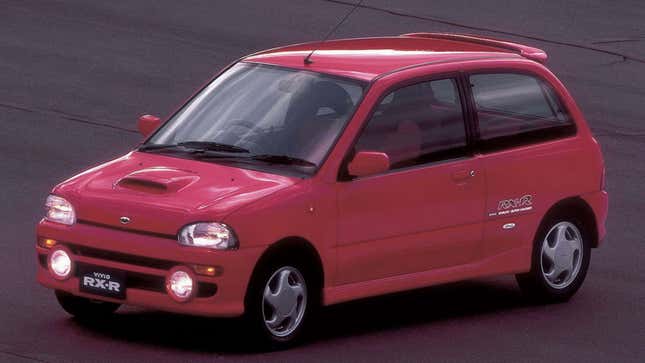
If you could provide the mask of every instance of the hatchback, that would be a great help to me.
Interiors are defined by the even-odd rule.
[[[514,274],[523,292],[539,302],[567,301],[580,287],[588,270],[591,248],[598,247],[604,237],[608,203],[602,154],[578,106],[560,81],[545,66],[545,51],[516,43],[468,35],[417,33],[391,37],[335,40],[286,46],[246,56],[219,73],[164,122],[152,115],[141,116],[137,126],[146,139],[130,153],[81,173],[57,185],[46,199],[46,214],[37,227],[38,282],[54,291],[64,311],[83,319],[105,317],[123,304],[201,316],[242,317],[260,341],[278,348],[297,342],[319,306],[488,275]]]

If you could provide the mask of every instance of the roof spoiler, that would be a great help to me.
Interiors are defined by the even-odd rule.
[[[543,64],[546,63],[548,56],[546,52],[540,49],[516,43],[496,39],[470,35],[442,33],[409,33],[400,35],[403,37],[426,38],[431,39],[442,39],[463,42],[473,43],[509,50],[519,54],[524,57]]]

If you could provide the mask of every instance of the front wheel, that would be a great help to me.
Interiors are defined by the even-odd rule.
[[[314,288],[309,282],[307,270],[295,264],[289,263],[274,263],[262,269],[251,289],[247,309],[247,318],[256,334],[260,344],[271,349],[281,349],[292,345],[302,338],[304,327],[315,305]]]
[[[590,241],[586,226],[575,218],[560,217],[548,218],[541,226],[534,244],[531,271],[525,274],[517,275],[517,280],[523,292],[533,299],[540,302],[560,302],[565,301],[572,297],[582,284],[587,272],[590,260]]]
[[[77,318],[85,320],[94,320],[104,318],[115,312],[120,306],[120,304],[108,302],[98,301],[72,295],[66,292],[57,290],[55,293],[60,306],[69,314]]]

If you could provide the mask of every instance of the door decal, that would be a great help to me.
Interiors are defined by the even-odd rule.
[[[514,198],[502,200],[498,202],[498,206],[497,211],[488,213],[488,217],[507,215],[527,211],[529,211],[533,209],[532,203],[533,197],[529,194],[522,196],[518,198]]]

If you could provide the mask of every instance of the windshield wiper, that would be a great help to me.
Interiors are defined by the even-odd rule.
[[[257,154],[246,156],[228,155],[216,153],[204,153],[198,155],[199,159],[216,159],[223,160],[228,159],[235,162],[260,162],[272,164],[291,165],[305,166],[310,167],[318,165],[314,163],[306,160],[285,155]]]
[[[213,142],[190,141],[174,144],[152,144],[144,145],[139,148],[140,151],[173,149],[182,148],[187,148],[189,152],[199,159],[231,159],[231,161],[244,162],[250,162],[257,161],[271,164],[292,165],[311,167],[318,165],[307,160],[286,155],[261,154],[243,155],[233,155],[225,153],[249,153],[249,150],[237,146],[217,143]]]
[[[138,150],[141,151],[155,150],[170,149],[176,148],[179,146],[176,144],[146,144],[139,147]]]
[[[234,153],[249,153],[247,149],[233,145],[224,144],[215,142],[199,141],[188,141],[175,144],[148,144],[144,145],[139,148],[140,151],[175,149],[182,147],[189,149],[190,152],[203,152],[212,151]]]
[[[222,152],[245,153],[249,153],[249,150],[238,146],[233,145],[207,141],[187,141],[178,143],[177,145],[197,150],[198,151],[218,151]]]
[[[317,166],[317,164],[307,160],[286,155],[259,154],[249,156],[250,160],[251,159],[269,163],[274,164],[292,165],[309,166]]]

